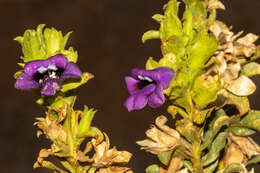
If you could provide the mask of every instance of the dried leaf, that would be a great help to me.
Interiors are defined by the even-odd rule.
[[[105,166],[109,166],[113,164],[127,164],[132,156],[132,154],[126,151],[118,151],[115,147],[111,149],[109,149],[110,145],[109,139],[107,135],[104,132],[105,137],[105,141],[99,144],[97,144],[97,141],[94,137],[91,141],[92,145],[94,146],[95,152],[93,159],[94,161],[93,166],[103,167]]]
[[[256,86],[255,85],[252,81],[252,80],[247,77],[243,75],[241,76],[237,79],[230,82],[227,88],[227,90],[231,92],[236,95],[241,96],[246,96],[250,95],[256,90]]]
[[[224,3],[222,3],[218,0],[210,0],[208,4],[208,8],[211,9],[220,9],[225,10],[225,6],[222,4]]]
[[[249,159],[253,157],[252,156],[260,154],[260,146],[256,143],[249,137],[244,137],[236,136],[231,133],[229,133],[229,136],[233,142],[235,142],[239,147],[241,151],[245,154],[246,154]]]
[[[247,159],[244,154],[240,149],[238,145],[234,143],[233,143],[229,145],[228,148],[225,153],[224,158],[224,163],[226,169],[229,165],[230,165],[234,163],[237,163],[242,164],[246,163]]]
[[[172,129],[165,125],[166,121],[167,121],[166,117],[162,116],[159,116],[156,120],[156,125],[161,129],[159,129],[155,126],[152,125],[150,129],[146,131],[146,136],[151,139],[146,139],[142,141],[137,141],[137,144],[141,146],[142,147],[140,148],[157,155],[161,152],[168,151],[169,151],[173,149],[177,146],[181,144],[180,136],[178,132],[173,129]]]
[[[113,166],[106,168],[102,168],[97,171],[96,173],[133,173],[132,169],[131,171],[130,168],[124,167],[114,166]]]

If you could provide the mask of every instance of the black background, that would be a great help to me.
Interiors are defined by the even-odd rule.
[[[54,27],[65,32],[74,31],[68,43],[79,51],[79,65],[82,70],[92,73],[96,76],[86,85],[80,88],[79,95],[76,105],[77,109],[82,109],[84,104],[99,110],[94,119],[93,124],[106,132],[110,136],[112,146],[116,145],[118,149],[131,151],[134,155],[129,165],[135,172],[140,173],[144,172],[145,167],[153,163],[158,163],[156,157],[139,149],[135,142],[145,138],[144,132],[154,120],[157,115],[163,114],[167,115],[165,105],[159,109],[154,110],[148,107],[142,110],[128,113],[123,104],[128,95],[124,82],[124,76],[128,75],[133,67],[143,68],[148,57],[160,58],[160,44],[159,40],[148,41],[144,46],[141,42],[141,37],[144,32],[150,29],[157,29],[159,25],[150,18],[154,13],[162,13],[162,8],[167,0],[0,0],[0,72],[1,76],[0,97],[0,172],[6,173],[51,172],[46,169],[32,170],[32,166],[37,157],[40,148],[49,146],[48,141],[43,138],[36,139],[36,128],[32,125],[36,117],[43,116],[44,112],[43,108],[35,104],[31,92],[21,92],[13,88],[15,81],[12,75],[20,69],[17,64],[21,55],[21,46],[12,39],[21,34],[27,29],[34,29],[38,24],[45,23],[49,27]],[[228,10],[219,12],[219,19],[233,26],[235,32],[242,30],[259,34],[260,27],[259,18],[260,0],[226,0],[224,3]],[[260,92],[258,88],[251,98],[251,108],[260,109],[259,102]],[[260,81],[256,76],[254,80],[259,87]],[[260,143],[260,138],[256,134],[255,139]],[[256,166],[256,172],[260,172],[260,166]]]

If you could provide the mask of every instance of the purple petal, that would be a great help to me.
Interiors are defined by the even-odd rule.
[[[59,54],[54,56],[53,56],[45,60],[40,60],[32,61],[27,63],[24,68],[24,72],[28,74],[30,76],[34,76],[37,72],[37,71],[40,67],[44,67],[46,68],[50,65],[54,65],[59,68],[65,69],[68,63],[68,59],[61,54]]]
[[[140,81],[135,79],[131,77],[127,77],[129,76],[125,77],[125,81],[129,92],[131,95],[135,94],[139,91],[138,86],[137,86]]]
[[[128,111],[143,109],[141,108],[145,107],[148,101],[148,97],[151,93],[155,91],[156,87],[154,84],[151,84],[147,86],[141,90],[140,90],[135,94],[131,96],[126,100],[125,105],[128,110]]]
[[[133,110],[134,110],[134,100],[135,96],[130,96],[126,101],[124,105],[125,105],[126,109],[127,108],[129,112]]]
[[[156,108],[161,106],[165,101],[165,97],[163,93],[163,87],[161,85],[157,85],[156,89],[155,90],[148,98],[148,105],[153,108]]]
[[[57,90],[60,90],[62,88],[58,82],[57,79],[51,78],[47,79],[47,80],[43,82],[41,92],[42,95],[46,95],[48,96],[55,95]]]
[[[163,89],[165,89],[169,87],[169,84],[173,77],[174,77],[174,73],[172,69],[165,67],[161,67],[151,70],[145,70],[136,68],[131,71],[132,75],[133,78],[138,79],[138,76],[147,77],[148,77],[157,83],[157,84],[162,85]]]
[[[141,94],[137,94],[136,96],[135,94],[134,103],[134,108],[135,110],[139,110],[145,107],[148,101],[148,96],[146,95]]]
[[[82,74],[81,70],[80,70],[76,64],[72,62],[69,62],[66,67],[64,71],[61,76],[61,78],[65,79],[66,78],[79,78]]]
[[[40,84],[39,86],[39,83],[38,83],[32,79],[33,78],[25,73],[22,73],[18,78],[16,81],[15,86],[15,88],[27,90],[35,88],[39,88]]]

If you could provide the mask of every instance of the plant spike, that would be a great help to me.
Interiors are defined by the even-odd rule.
[[[56,173],[107,173],[111,172],[120,173],[130,173],[132,172],[128,167],[119,166],[129,162],[132,154],[126,151],[118,151],[115,147],[110,150],[110,142],[108,136],[97,128],[91,125],[92,119],[97,111],[92,108],[84,107],[84,111],[74,110],[74,105],[76,98],[77,88],[84,84],[90,79],[94,77],[91,73],[82,73],[76,64],[77,60],[77,53],[72,47],[66,49],[66,43],[71,32],[67,34],[63,37],[62,33],[53,28],[47,28],[43,30],[44,25],[40,24],[36,30],[26,30],[23,37],[17,37],[14,39],[22,45],[23,55],[22,59],[23,63],[20,65],[24,68],[15,74],[16,81],[15,88],[23,90],[33,90],[37,96],[37,103],[47,107],[46,116],[37,118],[35,124],[40,130],[37,131],[37,138],[44,134],[52,143],[50,149],[41,149],[37,161],[34,163],[33,168],[45,167]],[[61,167],[46,159],[49,157],[53,157],[59,160]],[[84,145],[84,141],[88,142]]]
[[[177,120],[175,124],[176,130],[166,125],[167,118],[163,116],[159,116],[156,120],[154,125],[146,132],[148,139],[136,142],[145,150],[158,156],[161,164],[154,164],[147,167],[146,173],[249,173],[246,166],[260,162],[260,147],[249,136],[260,130],[260,111],[250,109],[250,104],[248,98],[256,89],[255,85],[249,77],[260,74],[260,65],[253,61],[259,57],[260,48],[253,43],[258,39],[257,35],[250,33],[241,37],[243,32],[235,34],[222,22],[216,20],[216,9],[225,9],[225,6],[218,0],[182,0],[186,7],[181,20],[179,16],[178,8],[180,3],[176,0],[170,0],[167,4],[163,15],[159,14],[155,14],[152,18],[160,24],[159,30],[152,30],[145,33],[142,38],[143,43],[150,39],[161,39],[161,44],[162,58],[157,62],[153,58],[149,58],[146,63],[146,70],[150,71],[165,67],[174,71],[174,77],[169,84],[163,91],[171,103],[167,109],[174,119],[176,115],[181,115],[181,119]],[[138,88],[132,91],[146,90],[150,85],[142,85],[144,81],[135,78]],[[150,93],[146,95],[149,104]],[[166,76],[160,75],[160,80]],[[135,95],[140,94],[136,91]],[[250,173],[254,172],[253,168]]]

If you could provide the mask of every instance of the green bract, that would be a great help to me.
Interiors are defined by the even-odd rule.
[[[14,40],[18,41],[21,44],[23,53],[23,57],[21,57],[25,63],[31,61],[42,59],[46,59],[54,55],[61,53],[69,59],[69,61],[77,63],[77,52],[72,49],[74,48],[70,47],[67,51],[66,48],[66,44],[71,32],[67,33],[64,37],[61,31],[57,31],[56,29],[52,28],[47,28],[43,30],[43,29],[45,25],[44,24],[40,24],[37,28],[36,30],[26,30],[23,36],[16,37]]]

